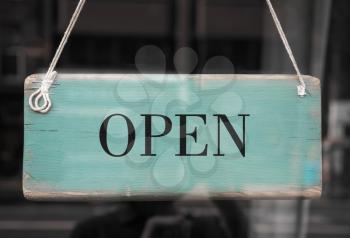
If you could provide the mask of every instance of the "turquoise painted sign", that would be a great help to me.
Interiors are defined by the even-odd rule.
[[[321,100],[319,79],[308,76],[303,76],[310,94],[302,98],[296,95],[297,76],[287,75],[144,75],[119,74],[115,75],[63,74],[58,76],[50,92],[53,106],[48,114],[40,114],[32,111],[27,102],[31,93],[40,86],[42,75],[29,76],[25,83],[24,124],[24,155],[23,186],[25,197],[32,199],[79,199],[166,198],[187,194],[197,197],[293,197],[297,196],[316,197],[321,195],[322,162],[321,149]]]

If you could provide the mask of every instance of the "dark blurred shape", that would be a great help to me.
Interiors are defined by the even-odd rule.
[[[248,238],[248,231],[247,220],[234,201],[216,201],[215,203],[220,210],[218,213],[205,212],[205,210],[199,214],[190,209],[184,210],[179,207],[175,208],[173,202],[133,202],[125,204],[122,208],[108,214],[102,216],[89,219],[78,224],[72,232],[71,238],[102,238],[123,237],[162,238],[209,238],[213,237],[220,238]]]
[[[328,103],[329,107],[329,113],[327,137],[325,143],[324,173],[325,189],[325,193],[328,197],[337,198],[350,198],[350,178],[349,174],[350,166],[350,87],[350,69],[349,65],[350,51],[350,27],[343,27],[349,24],[350,20],[350,1],[344,0],[333,1],[333,12],[331,20],[330,37],[329,42],[327,71],[326,73],[328,80],[324,86],[330,89],[330,99]]]

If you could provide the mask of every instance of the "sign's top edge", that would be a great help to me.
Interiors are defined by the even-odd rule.
[[[181,79],[187,78],[193,79],[212,80],[227,79],[228,76],[234,77],[234,79],[245,80],[257,80],[261,79],[278,80],[297,80],[298,76],[294,74],[166,74],[166,76],[175,76]],[[157,77],[164,75],[165,74],[134,74],[128,73],[112,74],[106,73],[102,74],[84,73],[61,73],[57,75],[59,80],[67,80],[65,79],[74,80],[80,79],[89,80],[106,80],[125,79],[126,77],[129,79],[140,79],[140,75],[147,78],[152,76]],[[314,85],[319,85],[321,81],[317,78],[309,75],[303,75],[304,80]],[[43,74],[34,74],[27,77],[26,81],[41,78],[45,75]]]

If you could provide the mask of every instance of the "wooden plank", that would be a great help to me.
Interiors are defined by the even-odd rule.
[[[242,198],[263,197],[279,198],[284,197],[318,197],[321,193],[322,166],[321,143],[321,97],[319,79],[304,75],[310,95],[303,98],[298,97],[296,92],[297,78],[293,75],[126,75],[63,74],[58,76],[50,92],[53,106],[50,112],[44,115],[33,112],[28,105],[28,98],[33,91],[40,86],[42,75],[32,75],[25,81],[24,124],[24,154],[23,187],[25,196],[30,199],[50,200],[109,199],[156,199],[171,198],[184,194],[196,197],[238,197]],[[165,135],[151,138],[152,146],[146,146],[145,136],[147,124],[145,115],[158,114],[166,116],[172,121],[167,135],[165,119],[158,116],[151,117],[151,135]],[[135,142],[132,146],[124,117],[114,114],[121,114],[129,118],[135,130]],[[186,136],[180,136],[180,119],[179,115],[196,114],[186,117]],[[125,156],[115,157],[127,149],[128,141],[132,148]],[[197,138],[188,135],[196,129]],[[223,114],[229,121],[223,124]],[[187,141],[181,146],[181,138]],[[156,156],[141,156],[151,153]],[[193,155],[201,152],[203,156]],[[204,114],[201,119],[197,114]],[[147,153],[146,148],[152,148]]]

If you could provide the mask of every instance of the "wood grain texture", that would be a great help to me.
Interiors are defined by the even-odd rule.
[[[307,88],[311,94],[303,98],[298,97],[296,91],[297,77],[293,75],[166,75],[98,74],[60,74],[51,89],[50,94],[53,104],[51,111],[45,115],[32,112],[28,105],[28,98],[33,91],[40,86],[42,75],[33,75],[28,77],[25,83],[24,120],[24,149],[23,188],[25,196],[30,199],[43,200],[150,199],[169,199],[186,194],[198,198],[206,196],[224,198],[262,198],[317,197],[321,196],[322,178],[321,128],[321,97],[319,79],[304,75]],[[135,125],[137,138],[133,149],[127,156],[120,158],[111,157],[103,151],[99,139],[99,130],[104,118],[114,113],[122,113],[129,116]],[[208,157],[175,157],[179,147],[178,137],[179,123],[175,114],[207,114],[207,123],[204,127],[199,120],[189,121],[188,129],[198,127],[198,142],[189,139],[189,151],[198,152],[208,143]],[[146,113],[163,114],[169,116],[174,124],[171,132],[163,138],[154,138],[153,149],[158,155],[154,157],[139,156],[144,152],[144,129],[143,118],[139,116]],[[224,157],[213,157],[217,146],[217,122],[212,114],[227,114],[239,136],[242,136],[242,120],[236,115],[244,113],[251,115],[246,120],[246,156],[242,157],[229,135],[222,135],[222,149],[225,153]],[[126,146],[125,123],[115,120],[108,129],[109,146],[114,150],[121,150]],[[154,121],[155,130],[162,131],[162,122]]]

